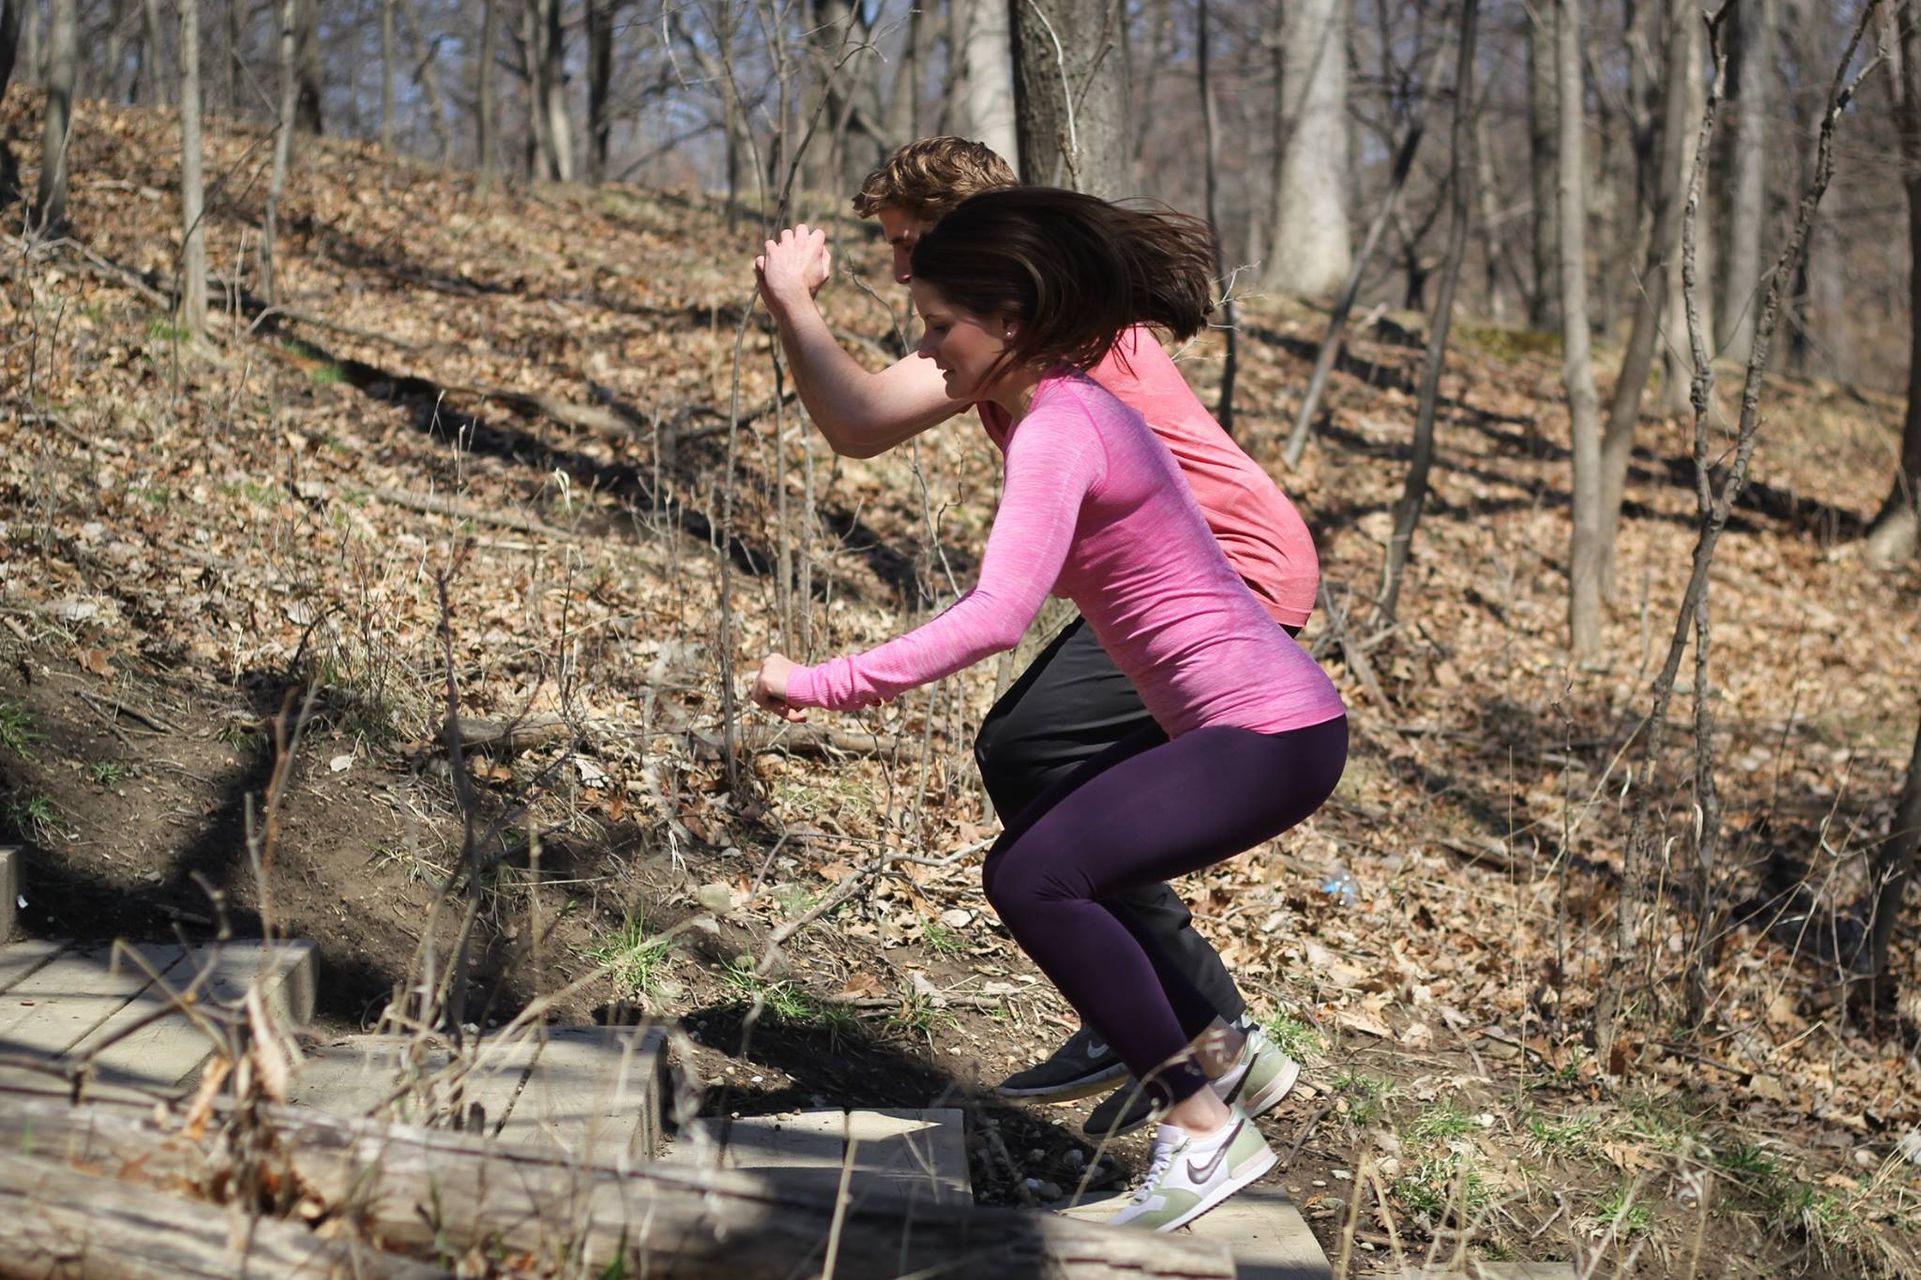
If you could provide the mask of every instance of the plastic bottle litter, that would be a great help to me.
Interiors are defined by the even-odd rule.
[[[1344,867],[1338,867],[1328,873],[1321,886],[1321,892],[1338,905],[1345,908],[1350,908],[1357,904],[1359,893],[1359,886],[1352,874]]]

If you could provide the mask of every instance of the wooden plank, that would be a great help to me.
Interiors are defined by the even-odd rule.
[[[0,993],[5,993],[14,985],[51,961],[65,949],[64,943],[49,940],[29,939],[0,945]],[[0,1008],[7,1007],[1,1001]]]
[[[660,1141],[660,1094],[665,1038],[659,1027],[586,1027],[548,1030],[525,1083],[498,1135],[501,1141],[550,1144],[573,1156],[592,1160],[652,1159]]]
[[[451,1092],[445,1095],[461,1116],[460,1129],[486,1136],[497,1135],[508,1120],[541,1044],[531,1032],[509,1041],[496,1036],[475,1040],[464,1056],[465,1069],[451,1084]],[[449,1066],[461,1067],[463,1055],[455,1055]]]
[[[429,1077],[445,1068],[451,1056],[445,1048],[426,1047],[423,1061],[415,1063],[408,1054],[409,1036],[352,1036],[329,1044],[309,1054],[299,1066],[290,1090],[290,1101],[348,1117],[370,1117],[384,1104],[393,1101],[392,1114],[380,1118],[401,1122],[420,1122],[427,1119],[414,1091],[400,1087],[418,1073]]]
[[[16,846],[0,846],[0,944],[10,942],[15,934],[17,906],[21,890],[24,853]]]
[[[140,944],[131,949],[146,961],[144,966],[129,955],[117,955],[108,947],[67,952],[15,984],[0,1000],[0,1052],[37,1057],[58,1057],[148,988],[152,981],[151,973],[163,976],[185,960],[185,950],[179,946]]]
[[[1245,1189],[1183,1229],[1198,1239],[1214,1241],[1227,1245],[1235,1257],[1238,1280],[1332,1280],[1332,1270],[1326,1255],[1291,1200],[1280,1188],[1256,1185]]]
[[[971,1202],[972,1195],[964,1132],[964,1113],[958,1109],[932,1110],[851,1110],[848,1114],[848,1137],[853,1161],[855,1189],[872,1194],[894,1194],[917,1204],[963,1204]]]
[[[195,948],[162,981],[139,994],[69,1050],[69,1058],[92,1054],[96,1079],[109,1083],[167,1087],[189,1079],[214,1052],[217,1044],[207,1031],[181,1011],[155,1018],[171,1005],[177,1009],[190,992],[196,1005],[219,1016],[236,1016],[251,983],[260,981],[268,1008],[288,1032],[302,1003],[311,1014],[314,960],[311,942],[280,943],[232,942]],[[217,1020],[212,1031],[221,1035]]]

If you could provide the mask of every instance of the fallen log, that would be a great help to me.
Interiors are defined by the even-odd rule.
[[[231,1210],[105,1176],[77,1171],[56,1159],[0,1151],[0,1277],[12,1280],[224,1280],[238,1276],[354,1277],[358,1280],[452,1280],[453,1271],[386,1252],[359,1241],[323,1239],[302,1225],[264,1218],[249,1222]]]
[[[893,755],[904,748],[898,736],[842,729],[807,723],[792,723],[776,725],[744,724],[735,736],[736,749],[752,754],[782,751],[798,755],[809,755],[831,759],[837,755],[884,757]],[[697,759],[718,760],[723,752],[722,735],[717,731],[688,730],[688,737]]]
[[[535,1256],[566,1274],[622,1273],[666,1280],[784,1280],[821,1271],[831,1251],[836,1280],[887,1280],[924,1269],[952,1280],[1232,1280],[1236,1268],[1225,1246],[1017,1210],[880,1202],[838,1203],[836,1197],[749,1174],[673,1163],[591,1163],[457,1133],[342,1118],[296,1107],[262,1106],[257,1113],[272,1135],[280,1176],[292,1177],[302,1196],[390,1247],[429,1256],[469,1253]],[[44,1157],[146,1179],[174,1175],[212,1158],[169,1117],[114,1103],[83,1104],[0,1092],[0,1148],[30,1141]]]

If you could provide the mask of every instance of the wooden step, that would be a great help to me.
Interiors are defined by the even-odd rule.
[[[351,1036],[319,1048],[300,1066],[291,1090],[292,1101],[346,1116],[371,1116],[416,1123],[459,1116],[459,1127],[509,1143],[554,1148],[584,1159],[652,1158],[661,1147],[661,1099],[670,1082],[664,1027],[537,1028],[512,1037],[482,1037],[458,1057],[449,1048],[392,1036]]]
[[[1289,1197],[1279,1186],[1257,1184],[1239,1193],[1175,1234],[1226,1244],[1235,1257],[1237,1280],[1332,1280],[1332,1267],[1320,1244]],[[1063,1208],[1060,1212],[1082,1220],[1103,1221],[1118,1212],[1130,1199],[1126,1192]]]
[[[964,1131],[964,1113],[957,1109],[913,1110],[829,1109],[726,1118],[701,1118],[677,1137],[669,1158],[705,1166],[750,1171],[773,1177],[781,1184],[833,1191],[845,1181],[855,1203],[884,1199],[914,1204],[967,1204],[972,1200]]]
[[[27,940],[0,945],[0,1056],[65,1065],[88,1061],[96,1084],[184,1091],[216,1048],[215,1036],[236,1018],[250,982],[260,982],[269,1008],[287,1031],[311,1021],[315,995],[315,958],[311,943],[234,942],[185,947],[174,944],[71,945],[47,940]]]

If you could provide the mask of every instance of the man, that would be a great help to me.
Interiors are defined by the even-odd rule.
[[[1090,375],[1143,416],[1172,453],[1228,558],[1277,623],[1296,634],[1311,610],[1319,580],[1311,535],[1288,499],[1207,413],[1153,336],[1136,328]],[[775,321],[798,393],[817,428],[839,455],[872,458],[971,407],[947,397],[942,375],[932,362],[912,355],[877,373],[862,368],[834,339],[813,299],[832,271],[823,233],[803,225],[782,231],[755,261],[763,299]],[[1135,689],[1110,660],[1081,619],[1057,635],[989,713],[975,742],[976,757],[992,802],[1005,824],[1045,793],[1073,788],[1080,768],[1118,741],[1154,724]],[[896,282],[909,283],[913,245],[944,215],[972,194],[1017,183],[1005,161],[979,143],[946,136],[909,143],[869,176],[852,202],[858,215],[878,219],[892,251]],[[1268,1110],[1291,1088],[1299,1069],[1246,1022],[1246,1004],[1218,956],[1193,928],[1190,912],[1167,884],[1155,884],[1104,900],[1104,905],[1173,960],[1223,1017],[1249,1031],[1245,1096]],[[1002,1082],[1003,1097],[1063,1102],[1106,1090],[1127,1076],[1117,1056],[1085,1026],[1044,1061]],[[1119,1089],[1095,1109],[1083,1128],[1097,1139],[1132,1130],[1149,1120],[1153,1110],[1144,1089]],[[1009,421],[998,405],[975,406],[992,439],[1004,440]]]

